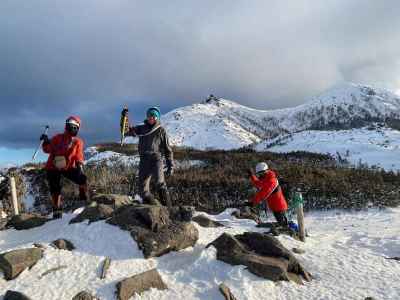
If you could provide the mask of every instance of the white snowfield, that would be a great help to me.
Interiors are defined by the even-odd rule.
[[[346,159],[352,164],[356,166],[367,163],[369,167],[376,166],[388,170],[400,170],[400,131],[384,128],[369,130],[365,128],[360,129],[329,131],[306,131],[290,134],[257,144],[254,148],[259,151],[285,152],[298,151],[304,151],[316,153],[326,153],[338,158]]]
[[[286,236],[280,236],[279,240],[288,248],[299,247],[307,252],[302,255],[296,255],[304,266],[313,275],[314,280],[303,285],[298,285],[292,282],[273,282],[256,276],[247,271],[244,266],[232,266],[217,260],[215,248],[205,246],[224,232],[235,234],[247,231],[263,231],[256,228],[254,221],[233,219],[230,215],[232,209],[211,218],[220,221],[230,227],[222,228],[203,228],[196,225],[200,233],[200,237],[195,247],[167,254],[159,258],[144,259],[136,244],[127,232],[107,224],[103,221],[90,224],[83,223],[68,225],[69,221],[79,210],[59,220],[51,221],[41,227],[25,231],[6,230],[0,232],[0,252],[20,248],[31,247],[33,242],[40,242],[47,246],[42,259],[29,270],[25,270],[15,280],[9,281],[0,278],[0,290],[4,293],[9,289],[22,292],[34,299],[70,299],[81,290],[87,290],[101,299],[115,299],[116,283],[125,278],[156,267],[169,289],[164,291],[153,289],[131,299],[220,299],[224,299],[218,290],[218,285],[223,282],[230,287],[234,295],[239,299],[291,299],[295,300],[330,299],[363,299],[369,296],[378,299],[400,299],[400,262],[386,258],[400,255],[400,208],[380,210],[373,209],[353,213],[338,211],[306,213],[306,224],[309,234],[305,244]],[[48,246],[50,242],[59,238],[66,238],[73,242],[76,247],[72,252],[54,249]],[[107,277],[103,280],[99,279],[101,264],[106,256],[111,257],[112,261]],[[68,267],[40,278],[41,274],[48,270],[63,265]]]

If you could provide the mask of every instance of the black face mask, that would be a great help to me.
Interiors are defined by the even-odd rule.
[[[76,136],[78,134],[79,128],[78,126],[68,123],[66,125],[66,129],[70,134],[72,136]]]

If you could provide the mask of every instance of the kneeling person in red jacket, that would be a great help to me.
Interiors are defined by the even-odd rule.
[[[51,201],[53,209],[53,218],[62,218],[61,184],[61,176],[65,177],[79,185],[79,194],[80,200],[85,201],[87,200],[87,179],[83,172],[83,163],[84,159],[83,148],[83,141],[79,138],[77,136],[81,123],[80,117],[72,116],[66,120],[64,133],[60,133],[49,139],[47,135],[42,135],[40,139],[44,142],[42,148],[44,152],[49,154],[48,160],[45,167],[51,195]]]
[[[251,169],[248,171],[250,179],[252,183],[258,190],[258,191],[250,201],[250,205],[257,205],[262,201],[266,201],[270,209],[273,213],[276,219],[281,226],[288,226],[288,221],[286,216],[286,212],[288,208],[286,200],[283,194],[282,189],[279,184],[278,180],[274,171],[270,170],[267,164],[263,162],[256,164],[256,175],[254,175]]]

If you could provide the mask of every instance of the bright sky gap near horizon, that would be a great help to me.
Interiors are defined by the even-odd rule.
[[[166,4],[128,0],[104,1],[79,1],[57,2],[46,0],[30,2],[4,0],[0,4],[0,95],[2,125],[0,127],[0,163],[28,161],[35,148],[44,125],[49,124],[55,131],[62,130],[65,118],[71,114],[81,115],[83,122],[82,133],[88,144],[118,139],[119,110],[127,103],[135,122],[141,121],[148,106],[159,105],[163,113],[175,108],[203,100],[210,93],[254,108],[267,109],[295,106],[343,81],[349,81],[374,85],[400,91],[400,20],[398,16],[400,2],[392,0],[382,1],[340,0],[319,2],[302,0],[298,1],[253,1],[249,2],[215,1],[190,2],[182,1],[170,1]]]

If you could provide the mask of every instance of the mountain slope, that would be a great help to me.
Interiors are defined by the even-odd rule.
[[[285,152],[298,151],[304,151],[318,153],[328,153],[340,160],[343,159],[354,165],[358,165],[367,163],[370,166],[377,166],[389,170],[400,170],[400,131],[387,128],[376,128],[372,127],[346,130],[319,131],[315,130],[309,130],[281,136],[271,140],[265,141],[256,145],[255,149],[259,151]]]
[[[227,149],[238,148],[283,134],[313,129],[318,130],[346,129],[363,127],[373,122],[383,122],[400,126],[400,97],[386,90],[373,88],[367,86],[348,83],[334,88],[297,107],[274,110],[261,110],[253,109],[225,99],[217,99],[176,109],[163,116],[162,121],[170,136],[173,145],[192,147],[202,149],[210,148]]]

